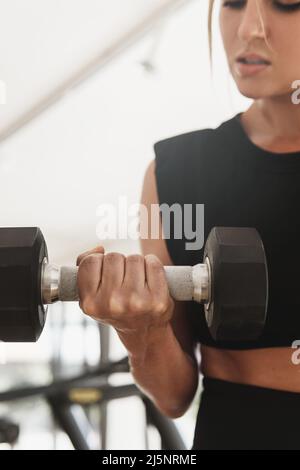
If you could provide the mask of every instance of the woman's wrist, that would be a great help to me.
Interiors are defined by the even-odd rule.
[[[118,335],[127,350],[131,365],[139,365],[143,364],[147,356],[153,354],[153,352],[160,352],[163,347],[170,341],[171,337],[174,339],[174,334],[170,322],[169,322],[164,325],[158,326],[154,326],[141,330],[126,332],[117,330]]]

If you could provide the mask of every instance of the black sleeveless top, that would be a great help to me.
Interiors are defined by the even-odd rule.
[[[203,129],[168,138],[154,144],[156,169],[155,170],[159,204],[167,203],[170,207],[173,203],[186,204],[204,204],[204,242],[214,226],[243,227],[253,227],[257,229],[264,243],[268,265],[269,285],[269,299],[266,325],[262,334],[257,341],[237,342],[216,342],[212,339],[205,321],[204,306],[193,301],[187,302],[188,314],[192,323],[196,341],[214,347],[232,349],[247,349],[290,346],[294,340],[300,339],[300,152],[284,153],[272,153],[257,146],[250,140],[241,123],[240,113],[214,129]],[[171,229],[170,238],[165,239],[171,259],[175,265],[192,265],[203,262],[204,245],[199,251],[185,249],[185,244],[191,240],[174,238]]]

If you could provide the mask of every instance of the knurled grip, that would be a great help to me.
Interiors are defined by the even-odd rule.
[[[195,300],[199,302],[206,301],[207,286],[208,282],[206,265],[199,265],[193,266],[165,266],[164,268],[167,282],[171,297],[176,300],[183,301],[188,301]],[[63,301],[78,301],[78,295],[77,282],[78,266],[70,267],[64,266],[60,268],[60,273],[58,279],[58,300]]]

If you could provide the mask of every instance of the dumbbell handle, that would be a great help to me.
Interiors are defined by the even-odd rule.
[[[198,264],[194,266],[165,266],[164,268],[170,293],[174,300],[189,301],[194,300],[200,303],[207,303],[210,299],[210,272],[209,261],[207,258],[204,264]],[[57,301],[78,301],[77,279],[78,267],[61,267],[48,263],[45,261],[42,268],[41,281],[42,299],[44,304],[51,304]]]

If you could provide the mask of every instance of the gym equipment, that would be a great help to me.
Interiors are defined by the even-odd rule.
[[[203,264],[192,266],[164,266],[170,294],[175,300],[186,301],[193,300],[204,305],[204,310],[210,333],[216,341],[256,340],[262,332],[265,323],[268,301],[268,280],[267,263],[263,243],[256,229],[246,228],[214,227],[209,234],[204,250]],[[48,305],[58,301],[78,301],[77,282],[77,267],[59,267],[49,263],[46,243],[39,228],[0,228],[0,341],[23,342],[37,341],[44,327]]]
[[[6,443],[4,444],[14,445],[19,437],[20,429],[19,425],[15,423],[9,419],[5,418],[0,418],[0,442],[1,444]]]
[[[129,397],[138,397],[142,402],[145,410],[146,424],[145,434],[146,442],[146,449],[148,449],[147,434],[148,429],[154,427],[161,437],[161,450],[187,450],[182,438],[173,420],[161,414],[150,399],[133,382],[119,385],[112,385],[108,378],[114,374],[127,374],[131,372],[127,356],[117,361],[109,361],[83,371],[78,375],[71,377],[58,379],[47,385],[27,386],[6,391],[0,393],[0,404],[29,399],[40,398],[46,400],[58,427],[67,434],[75,450],[96,450],[91,447],[88,439],[89,431],[95,433],[95,429],[88,418],[88,410],[92,407],[101,407],[109,403],[113,400],[118,400]],[[13,438],[17,439],[16,429],[9,429],[6,422],[5,436],[2,430],[4,421],[0,418],[0,443],[4,441],[13,444]],[[107,450],[106,442],[101,443],[100,450]],[[101,441],[104,436],[100,435]],[[77,409],[73,409],[75,404]],[[103,418],[101,413],[101,423]]]

